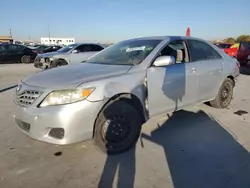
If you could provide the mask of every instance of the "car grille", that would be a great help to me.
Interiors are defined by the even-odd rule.
[[[26,90],[19,94],[16,94],[15,98],[15,102],[21,106],[26,107],[27,107],[33,104],[42,93],[43,92],[31,90]]]

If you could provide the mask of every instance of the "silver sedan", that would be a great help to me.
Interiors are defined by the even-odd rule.
[[[44,71],[30,76],[22,80],[17,89],[14,98],[15,104],[15,119],[19,128],[26,134],[35,139],[55,144],[67,144],[93,139],[96,146],[101,150],[108,153],[119,153],[132,147],[136,142],[140,134],[141,126],[151,117],[164,113],[176,111],[193,104],[209,101],[213,107],[224,108],[230,104],[233,94],[233,89],[236,83],[236,79],[239,74],[239,63],[212,44],[200,39],[188,37],[179,37],[168,36],[164,37],[151,37],[134,39],[121,42],[107,48],[91,58],[87,62]]]

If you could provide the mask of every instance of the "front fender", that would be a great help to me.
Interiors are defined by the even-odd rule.
[[[93,102],[97,101],[106,100],[111,98],[117,95],[124,94],[132,94],[139,98],[142,103],[144,103],[146,97],[147,89],[145,83],[145,71],[140,71],[142,72],[137,72],[133,74],[126,73],[126,74],[121,75],[113,77],[110,77],[106,79],[103,79],[96,81],[85,83],[79,86],[81,88],[87,88],[94,87],[95,89],[91,95],[86,99]]]
[[[97,86],[94,92],[87,98],[88,100],[93,102],[96,101],[106,100],[111,98],[116,95],[123,93],[130,93],[133,91],[127,85],[115,82],[110,82],[102,86]]]

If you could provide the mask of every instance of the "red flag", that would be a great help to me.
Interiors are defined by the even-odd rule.
[[[190,37],[190,33],[191,31],[189,27],[188,27],[186,31],[186,36],[189,37]]]

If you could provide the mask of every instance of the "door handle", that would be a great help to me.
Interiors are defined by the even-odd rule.
[[[191,68],[188,70],[192,73],[195,73],[196,72],[196,68]]]

